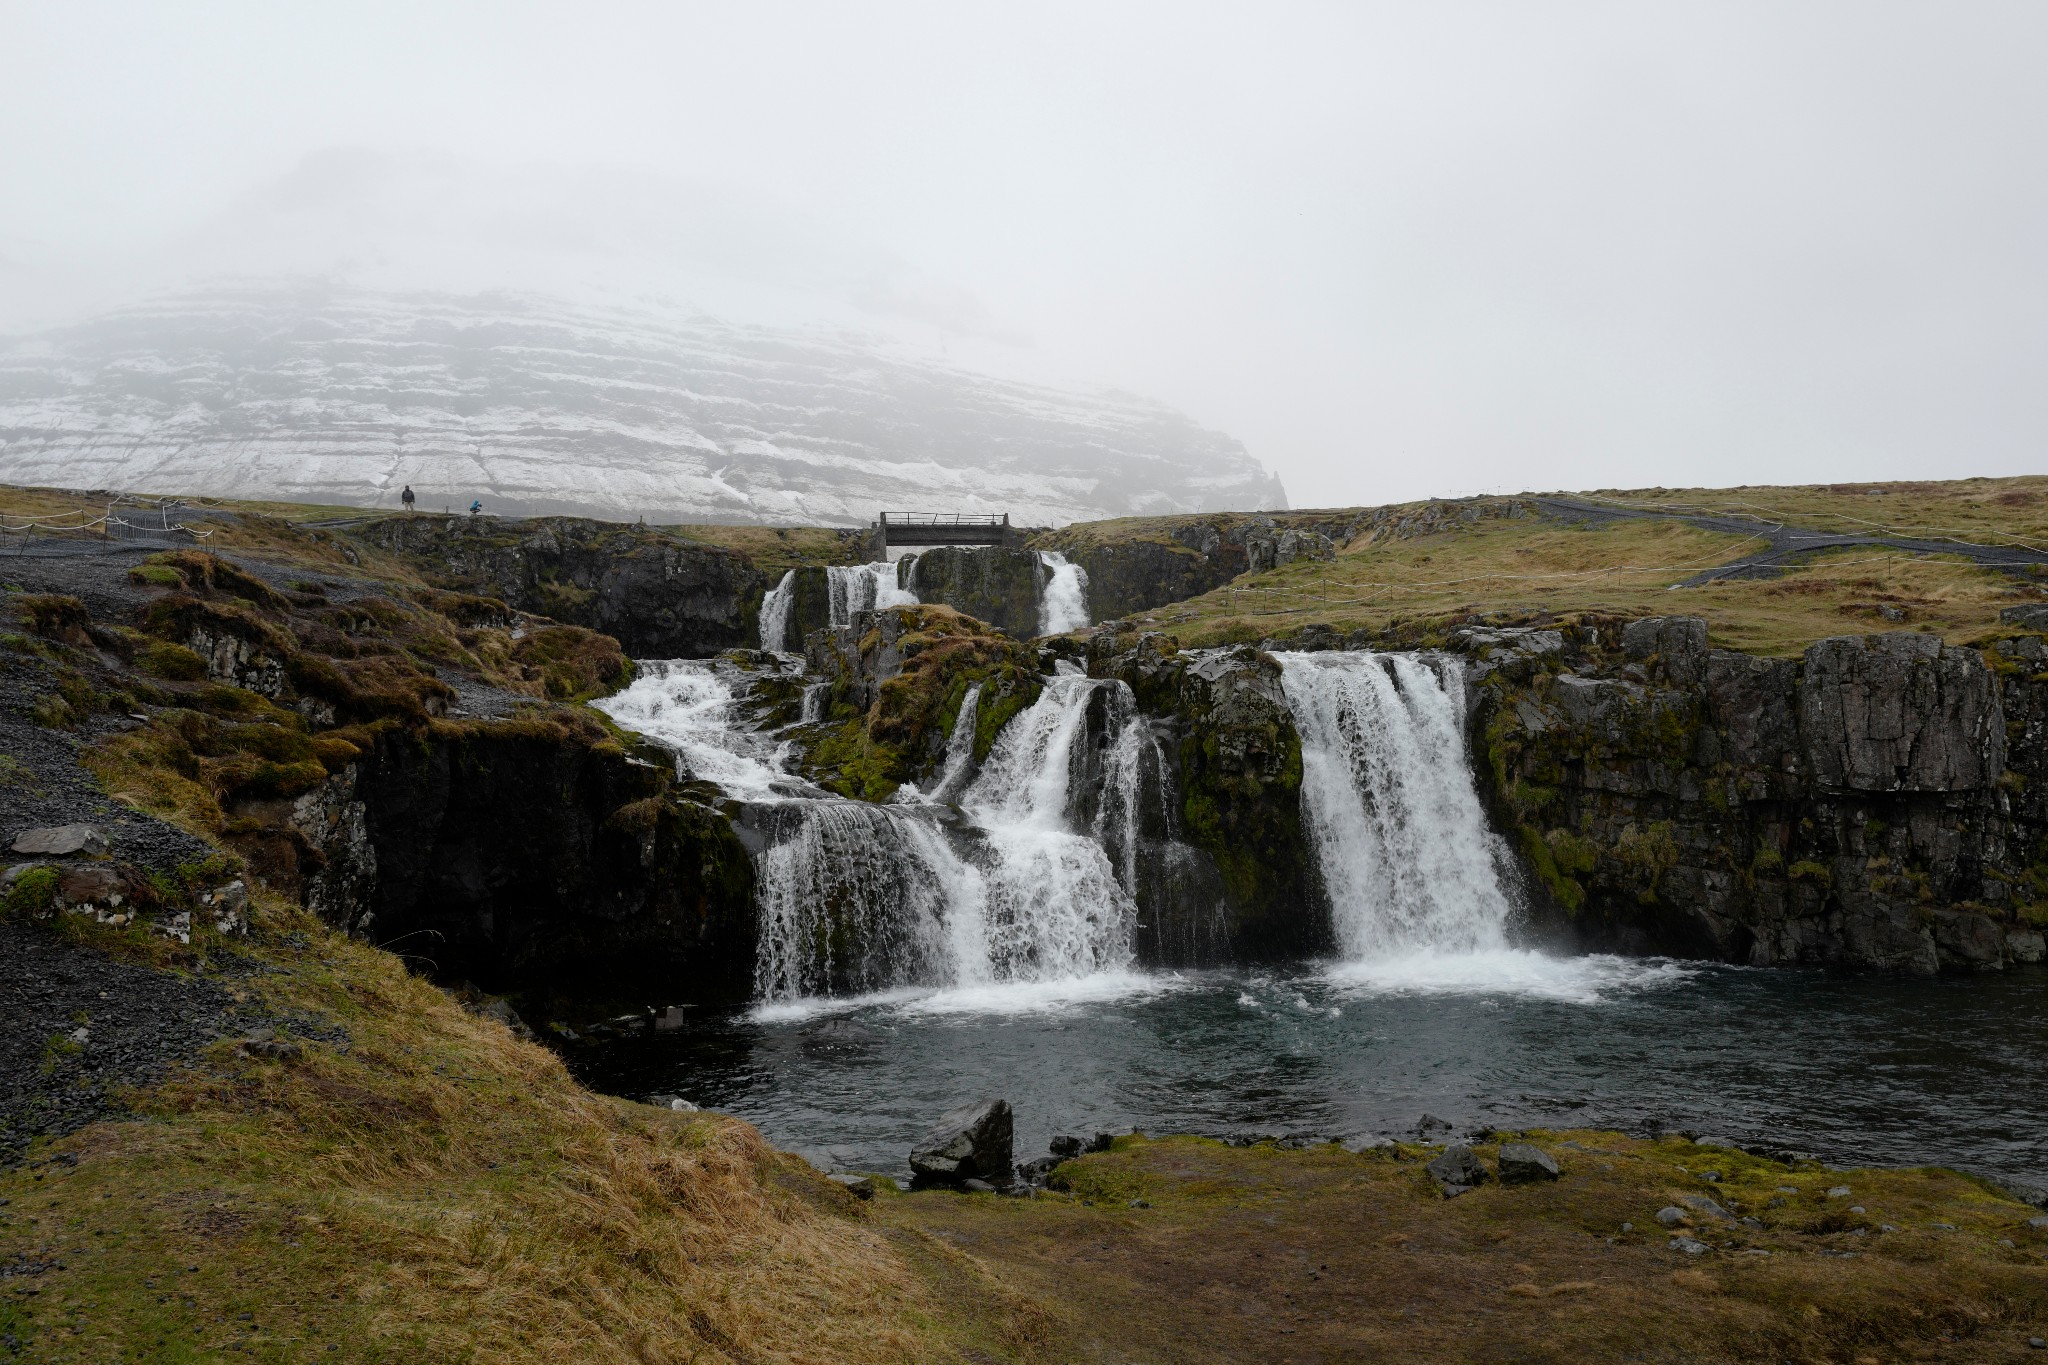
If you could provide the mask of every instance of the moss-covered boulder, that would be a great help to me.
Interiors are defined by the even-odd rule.
[[[938,771],[951,730],[970,688],[980,685],[974,755],[984,759],[1002,725],[1037,698],[1040,686],[1036,655],[1029,647],[946,605],[921,605],[861,614],[850,629],[814,634],[806,644],[810,669],[827,687],[818,722],[802,734],[806,771],[820,784],[850,797],[882,801],[904,782],[927,780]]]
[[[1229,956],[1239,960],[1276,960],[1327,951],[1332,944],[1329,914],[1316,872],[1316,858],[1303,821],[1301,741],[1282,691],[1278,661],[1256,649],[1181,651],[1164,635],[1114,636],[1104,633],[1091,642],[1090,672],[1127,683],[1143,711],[1161,721],[1171,735],[1180,840],[1214,865]],[[1172,923],[1174,917],[1206,914],[1201,905],[1162,906],[1166,941],[1198,939],[1198,926]]]

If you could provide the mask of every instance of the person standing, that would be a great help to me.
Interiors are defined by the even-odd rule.
[[[401,500],[405,511],[409,513],[414,510],[415,494],[408,484],[402,489]]]

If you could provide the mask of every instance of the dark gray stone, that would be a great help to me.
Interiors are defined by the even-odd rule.
[[[955,1107],[942,1115],[931,1131],[912,1148],[909,1165],[920,1182],[934,1184],[961,1184],[974,1179],[991,1184],[1009,1182],[1013,1168],[1013,1116],[1007,1100],[987,1099]]]
[[[111,846],[104,832],[89,824],[76,823],[58,826],[29,829],[18,835],[12,845],[12,852],[36,856],[103,856],[109,852]]]
[[[1485,1167],[1470,1147],[1463,1144],[1453,1144],[1424,1168],[1443,1185],[1477,1186],[1489,1178]]]
[[[1540,1149],[1528,1143],[1503,1143],[1498,1155],[1499,1178],[1503,1184],[1530,1183],[1558,1179],[1561,1171],[1554,1159]]]

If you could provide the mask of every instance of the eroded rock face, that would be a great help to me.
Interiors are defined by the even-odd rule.
[[[993,546],[981,547],[942,546],[918,553],[907,574],[907,584],[923,603],[948,605],[965,615],[989,623],[1016,639],[1029,639],[1038,634],[1040,593],[1044,571],[1034,551]]]
[[[438,975],[475,980],[494,990],[590,1001],[653,994],[707,1003],[744,998],[750,985],[754,933],[751,864],[726,818],[678,789],[664,755],[639,756],[579,738],[477,726],[423,738],[394,732],[319,788],[294,800],[288,820],[305,850],[294,866],[265,866],[266,881],[297,889],[304,903],[340,928],[432,962]]]
[[[1007,1184],[1013,1176],[1013,1115],[1007,1100],[987,1099],[955,1107],[941,1116],[930,1132],[913,1147],[909,1160],[914,1175],[920,1183],[962,1185],[971,1180],[995,1185]]]
[[[2040,637],[2011,638],[1982,651],[1907,632],[1817,642],[1800,659],[1766,659],[1710,648],[1702,620],[1654,617],[1623,626],[1571,626],[1548,648],[1465,639],[1495,808],[1511,826],[1547,903],[1539,917],[1580,945],[1699,954],[1758,965],[1836,963],[1924,974],[1944,969],[1989,969],[2031,959],[2048,904],[2048,649]]]
[[[1281,686],[1279,665],[1269,654],[1247,647],[1182,652],[1163,635],[1119,636],[1103,632],[1089,642],[1089,672],[1125,682],[1161,737],[1175,817],[1172,834],[1195,854],[1188,883],[1151,903],[1140,894],[1146,928],[1140,949],[1143,960],[1168,964],[1285,959],[1329,950],[1333,940],[1300,807],[1301,743]],[[1196,919],[1220,901],[1221,922],[1212,926]]]
[[[416,515],[377,520],[355,532],[364,540],[414,559],[445,585],[497,598],[517,609],[609,634],[635,658],[702,658],[732,647],[756,645],[758,603],[773,581],[740,554],[645,529],[561,516],[522,520]]]

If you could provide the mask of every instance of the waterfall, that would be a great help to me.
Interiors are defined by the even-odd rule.
[[[764,595],[758,614],[758,632],[762,649],[780,653],[785,650],[788,619],[793,596],[795,570],[788,570],[774,587]]]
[[[1092,624],[1086,601],[1087,575],[1080,566],[1069,562],[1062,553],[1055,551],[1039,551],[1038,556],[1043,573],[1040,592],[1038,633],[1042,636],[1058,635],[1085,628]]]
[[[975,682],[965,693],[949,735],[940,778],[931,796],[934,801],[948,801],[962,784],[972,763],[982,685]]]
[[[615,719],[669,746],[685,774],[715,783],[742,803],[741,825],[760,837],[754,855],[759,929],[755,981],[759,998],[769,1002],[906,987],[934,988],[1063,981],[1129,966],[1137,906],[1100,845],[1076,819],[1089,769],[1086,736],[1091,705],[1104,703],[1119,726],[1136,710],[1127,687],[1070,673],[1049,679],[1037,701],[1007,724],[979,774],[969,782],[982,688],[970,687],[955,718],[935,796],[879,805],[846,800],[817,789],[789,770],[791,748],[746,728],[734,688],[742,674],[715,661],[649,662],[627,689],[598,705]],[[941,802],[961,787],[958,817]]]
[[[1355,652],[1279,653],[1284,692],[1302,739],[1302,805],[1329,898],[1339,944],[1347,959],[1364,960],[1417,952],[1476,953],[1503,949],[1510,902],[1498,876],[1497,842],[1487,826],[1467,763],[1462,678],[1455,668],[1438,669],[1414,656]]]
[[[774,813],[783,828],[756,862],[759,933],[755,978],[757,995],[770,1001],[824,993],[867,993],[887,987],[950,985],[955,977],[953,919],[963,909],[971,920],[979,902],[978,873],[957,858],[934,831],[887,808],[848,800],[822,799],[791,803]]]
[[[899,566],[887,561],[854,566],[831,566],[827,568],[829,624],[835,629],[849,627],[859,612],[903,605],[917,605],[919,600],[915,592],[899,586]]]
[[[1132,962],[1136,905],[1116,876],[1100,843],[1073,828],[1074,771],[1085,759],[1078,742],[1094,695],[1107,688],[1129,693],[1122,684],[1062,674],[1047,680],[1037,701],[1004,728],[981,771],[959,803],[979,827],[994,861],[987,874],[987,960],[997,975],[1042,980],[1124,968]]]

